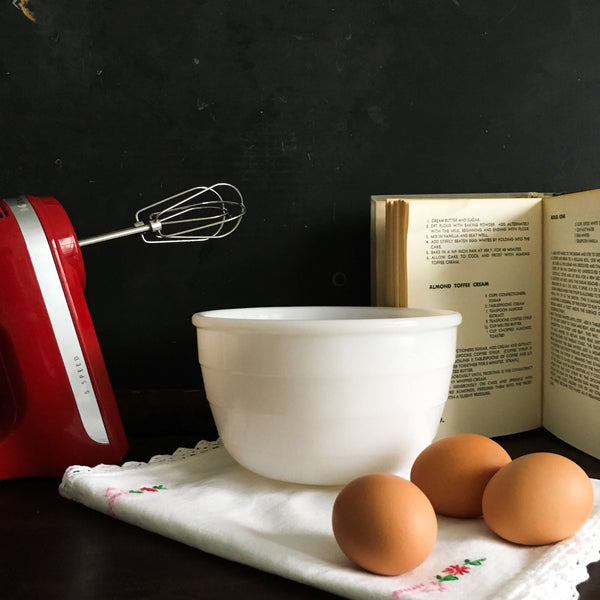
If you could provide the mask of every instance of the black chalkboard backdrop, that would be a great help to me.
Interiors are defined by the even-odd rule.
[[[197,311],[225,307],[291,304],[369,304],[369,195],[391,193],[536,191],[576,191],[600,186],[600,4],[597,0],[529,2],[498,0],[372,0],[304,2],[296,0],[145,1],[59,0],[3,1],[0,8],[0,197],[24,193],[55,196],[65,207],[80,238],[131,225],[136,208],[192,186],[227,181],[243,190],[249,213],[232,237],[204,244],[149,246],[136,237],[84,248],[88,302],[114,387],[123,389],[200,387],[192,314]]]

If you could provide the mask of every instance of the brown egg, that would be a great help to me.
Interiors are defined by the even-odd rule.
[[[489,438],[477,434],[466,433],[449,436],[436,441],[423,450],[413,464],[409,478],[427,495],[437,513],[448,516],[464,518],[477,517],[482,514],[482,498],[485,486],[498,469],[511,461],[509,454],[497,443]]]
[[[593,505],[593,487],[586,473],[575,463],[566,457],[552,453],[541,452],[521,456],[502,468],[490,479],[483,496],[483,517],[488,526],[499,536],[509,541],[526,545],[538,545],[556,542],[571,536],[584,524],[591,512]]]
[[[392,474],[370,474],[354,479],[341,490],[335,501],[332,512],[332,523],[335,539],[348,558],[361,567],[374,573],[385,575],[397,575],[410,571],[422,563],[431,553],[437,537],[437,522],[435,513],[427,497],[410,481]]]

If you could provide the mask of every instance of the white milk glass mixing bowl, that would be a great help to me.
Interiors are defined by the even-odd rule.
[[[334,307],[322,306],[225,309],[196,313],[191,320],[197,329],[198,352],[205,389],[220,437],[233,458],[248,469],[265,476],[289,482],[325,485],[341,485],[362,474],[373,472],[393,472],[407,477],[414,459],[435,437],[448,393],[455,355],[457,326],[462,322],[460,313],[440,310],[376,307]]]

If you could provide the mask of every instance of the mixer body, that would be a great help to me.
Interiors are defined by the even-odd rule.
[[[61,476],[66,467],[77,464],[91,466],[101,463],[118,463],[123,459],[128,444],[92,321],[84,296],[85,272],[79,244],[65,211],[54,198],[36,198],[29,196],[0,201],[0,479],[34,476]]]

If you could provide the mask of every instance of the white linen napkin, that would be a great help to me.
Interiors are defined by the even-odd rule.
[[[585,565],[600,558],[600,480],[592,480],[595,496],[593,513],[577,535],[557,544],[535,547],[520,546],[503,541],[489,530],[482,519],[458,519],[438,517],[438,538],[432,553],[424,563],[409,573],[393,577],[370,574],[353,565],[338,548],[331,531],[331,509],[340,488],[289,484],[261,477],[237,465],[218,440],[214,442],[200,441],[194,449],[178,449],[173,455],[153,457],[148,463],[129,462],[121,466],[103,464],[93,468],[74,466],[67,468],[59,489],[61,495],[119,519],[216,555],[242,563],[352,599],[448,600],[469,598],[475,600],[567,600],[578,596],[575,586],[589,577]]]

